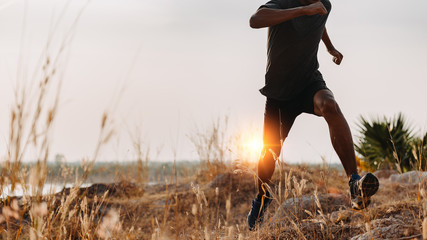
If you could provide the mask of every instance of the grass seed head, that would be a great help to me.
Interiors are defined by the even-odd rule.
[[[17,220],[21,219],[20,218],[20,215],[18,211],[16,211],[12,208],[8,206],[4,206],[2,210],[2,214],[6,220],[7,221],[11,218],[13,218]]]
[[[48,214],[48,210],[46,202],[42,202],[40,203],[34,204],[31,210],[34,216],[43,217]]]
[[[234,229],[233,225],[232,227],[231,225],[228,229],[228,239],[233,239]]]
[[[205,236],[205,240],[210,240],[210,236],[207,228],[206,226],[204,229]]]
[[[427,218],[424,218],[422,224],[422,235],[423,239],[427,239]]]
[[[192,213],[195,217],[197,214],[197,206],[198,205],[194,204],[192,206]]]
[[[231,205],[231,201],[230,197],[231,199],[231,195],[226,201],[226,211],[228,216],[230,213]]]
[[[102,239],[109,239],[113,237],[113,234],[119,232],[121,229],[121,225],[119,221],[119,215],[117,211],[113,209],[111,209],[106,215],[103,219],[97,232],[97,235]]]

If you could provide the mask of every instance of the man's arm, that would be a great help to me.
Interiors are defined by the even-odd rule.
[[[333,62],[337,64],[339,66],[343,58],[343,55],[337,50],[336,50],[331,41],[329,37],[325,26],[322,37],[322,40],[326,47],[328,52],[333,56]]]
[[[305,6],[287,9],[260,8],[256,13],[251,16],[250,21],[250,26],[253,28],[261,28],[273,26],[292,19],[298,17],[305,15],[312,15],[319,14],[323,15],[327,14],[327,11],[323,4],[320,1],[315,3]]]

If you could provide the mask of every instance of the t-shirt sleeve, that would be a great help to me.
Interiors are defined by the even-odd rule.
[[[264,8],[279,9],[283,9],[287,8],[285,2],[286,1],[280,0],[271,0],[269,1],[263,5],[260,6],[259,9]]]
[[[328,13],[325,15],[320,15],[318,14],[310,16],[302,16],[292,19],[293,25],[296,31],[300,32],[301,33],[308,32],[312,31],[325,24],[326,22],[331,9],[331,5],[329,1],[323,0],[322,1],[322,2],[327,10]]]

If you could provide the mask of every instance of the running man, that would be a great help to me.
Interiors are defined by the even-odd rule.
[[[297,116],[304,112],[325,118],[328,125],[332,144],[342,164],[349,179],[352,207],[356,209],[364,209],[370,202],[370,197],[377,192],[379,185],[378,180],[373,174],[369,173],[362,177],[358,175],[352,136],[348,125],[331,91],[327,87],[319,70],[317,55],[320,39],[324,43],[328,51],[333,57],[333,62],[339,66],[344,56],[334,47],[328,35],[325,25],[331,9],[331,4],[329,0],[271,0],[262,5],[250,19],[250,27],[255,28],[268,28],[267,66],[265,78],[265,85],[260,91],[266,98],[263,137],[264,148],[258,164],[259,192],[256,198],[252,202],[252,207],[248,216],[249,229],[253,230],[257,223],[262,222],[265,209],[271,201],[270,194],[262,184],[269,184],[275,168],[275,159],[270,151],[274,152],[276,156],[280,155],[282,143],[286,138]]]

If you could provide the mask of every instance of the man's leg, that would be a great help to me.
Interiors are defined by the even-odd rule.
[[[264,118],[263,141],[263,145],[264,145],[260,159],[258,163],[258,175],[259,179],[258,183],[259,193],[258,198],[265,194],[265,189],[263,189],[263,183],[271,184],[271,178],[274,172],[275,168],[275,157],[279,157],[281,151],[282,143],[287,136],[290,130],[295,119],[295,116],[288,112],[281,112],[279,104],[276,100],[267,99]],[[275,156],[271,153],[274,152]]]
[[[333,93],[327,89],[323,89],[325,90],[320,90],[315,94],[313,99],[314,105],[314,112],[316,115],[323,116],[327,123],[329,127],[330,135],[333,146],[336,152],[339,157],[346,172],[349,177],[353,174],[358,174],[353,142],[349,126],[338,105],[334,98]]]
[[[356,163],[353,143],[349,127],[343,115],[330,90],[324,89],[326,90],[321,90],[316,93],[313,99],[314,105],[314,111],[316,115],[323,116],[327,122],[329,127],[332,144],[340,159],[349,178],[350,178],[349,183],[352,208],[358,210],[366,208],[370,203],[370,197],[378,191],[379,185],[379,181],[372,173],[368,173],[361,178],[357,173],[357,167]]]
[[[279,102],[271,99],[267,99],[265,111],[263,139],[264,143],[263,152],[258,163],[258,180],[259,192],[257,197],[252,202],[252,206],[247,218],[249,229],[254,231],[256,224],[262,222],[264,214],[266,208],[272,200],[263,183],[271,184],[271,178],[275,169],[275,158],[271,152],[272,151],[278,157],[280,154],[282,143],[281,139],[283,139],[287,136],[290,129],[295,118],[289,116],[295,116],[288,113],[283,113]]]

